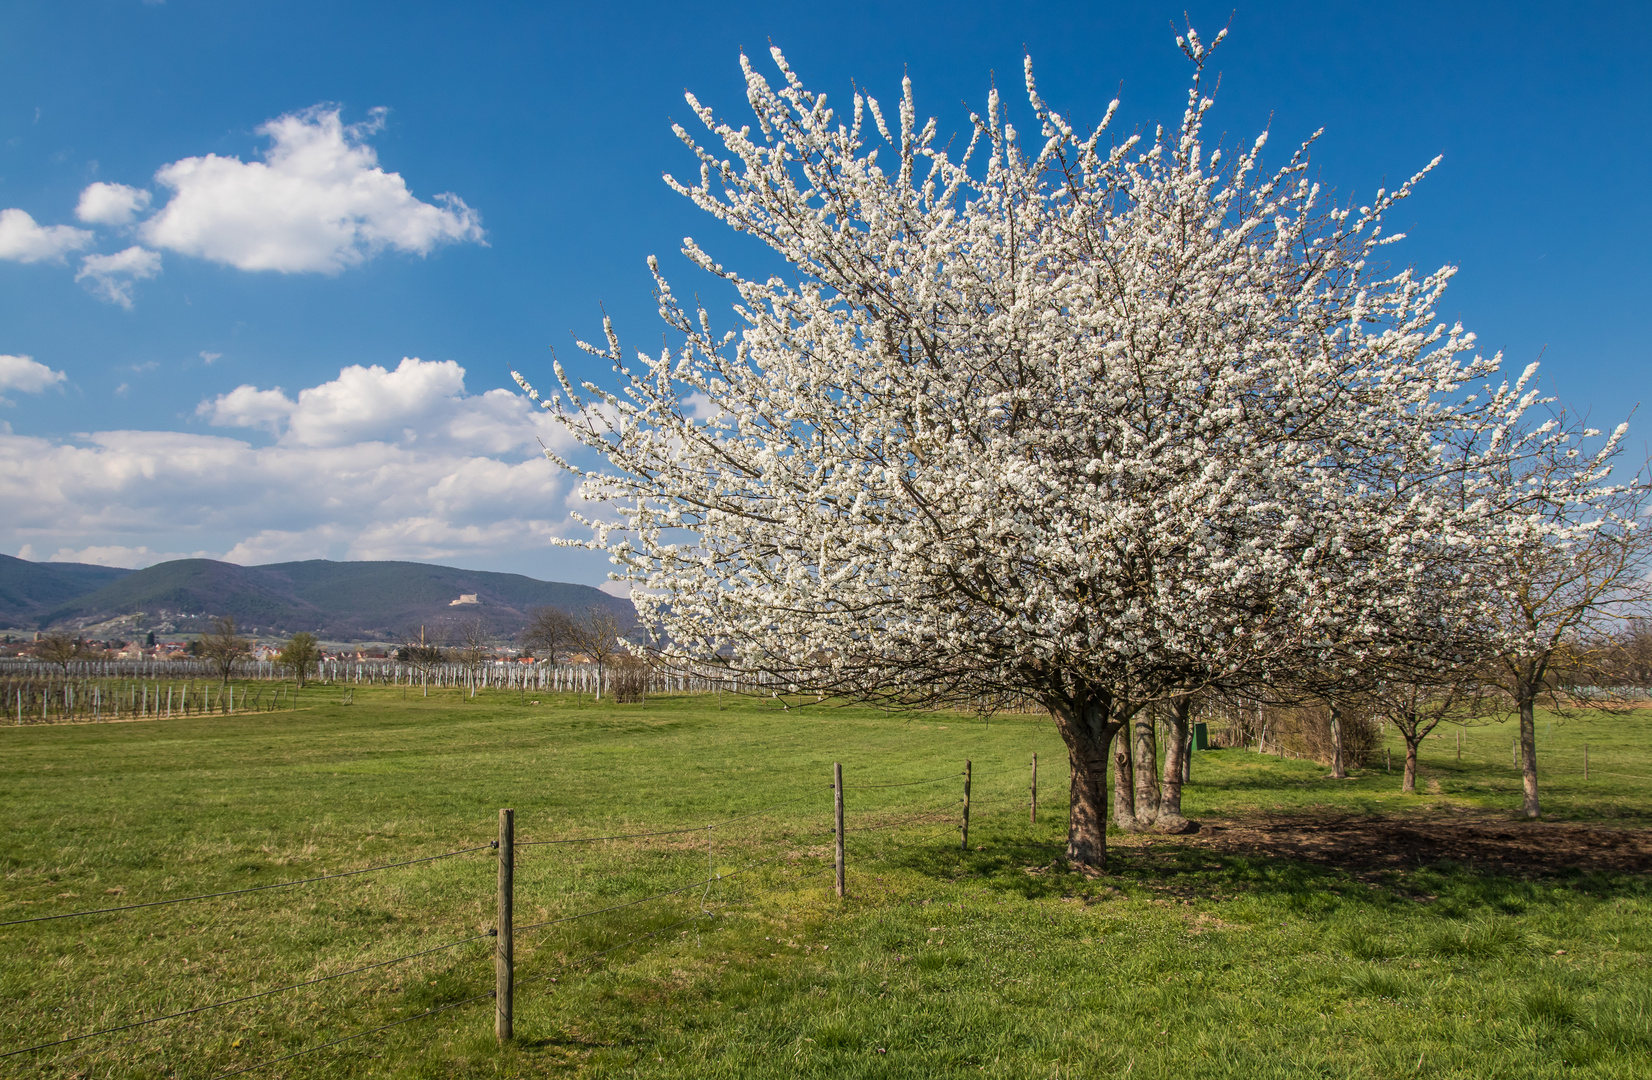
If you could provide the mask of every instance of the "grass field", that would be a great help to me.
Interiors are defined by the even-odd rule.
[[[519,842],[726,824],[658,837],[518,848],[515,924],[521,927],[682,888],[671,896],[517,934],[517,1043],[496,1048],[487,998],[414,1018],[491,990],[494,862],[488,850],[338,880],[118,913],[0,927],[0,1052],[282,987],[451,944],[451,948],[307,987],[0,1060],[0,1075],[214,1078],[381,1025],[404,1024],[258,1070],[255,1076],[1262,1077],[1647,1077],[1652,1056],[1652,885],[1644,871],[1575,868],[1563,838],[1652,827],[1652,715],[1539,724],[1546,816],[1565,825],[1520,823],[1507,725],[1470,729],[1460,763],[1452,732],[1427,744],[1419,795],[1405,798],[1381,764],[1340,782],[1315,765],[1232,750],[1198,754],[1185,808],[1208,827],[1195,838],[1118,837],[1107,874],[1071,873],[1059,861],[1065,814],[1066,758],[1048,721],[807,708],[704,697],[651,699],[645,708],[562,698],[418,696],[314,687],[298,712],[107,725],[0,728],[0,921],[237,889],[478,847],[494,837],[498,807],[515,807]],[[1417,834],[1448,834],[1472,820],[1553,848],[1550,873],[1498,873],[1469,861],[1310,859],[1219,843],[1259,823],[1281,835],[1318,822],[1402,821]],[[831,762],[846,767],[850,898],[831,892]],[[963,760],[974,761],[970,848],[959,848],[957,816]],[[1028,763],[1040,758],[1040,820],[1027,822]]]

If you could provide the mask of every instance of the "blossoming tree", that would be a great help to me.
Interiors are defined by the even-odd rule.
[[[705,307],[681,303],[653,262],[660,309],[678,344],[629,360],[611,323],[589,352],[613,362],[621,388],[576,383],[558,365],[559,392],[542,401],[605,466],[582,471],[584,495],[612,511],[589,522],[632,584],[642,623],[658,628],[660,649],[763,673],[785,688],[922,707],[1016,694],[1047,706],[1069,750],[1073,774],[1069,858],[1092,865],[1105,859],[1105,785],[1114,735],[1144,707],[1210,685],[1260,677],[1328,637],[1359,639],[1390,618],[1384,586],[1423,574],[1433,553],[1474,539],[1485,508],[1475,496],[1484,433],[1515,418],[1527,397],[1504,386],[1474,399],[1459,390],[1496,369],[1461,328],[1440,323],[1435,306],[1451,274],[1379,270],[1384,219],[1417,178],[1360,206],[1335,207],[1307,175],[1307,144],[1275,171],[1262,170],[1263,138],[1236,152],[1206,148],[1203,70],[1212,50],[1191,31],[1180,42],[1195,71],[1179,129],[1113,138],[1114,109],[1087,131],[1043,103],[1027,65],[1028,138],[993,90],[960,152],[919,116],[909,80],[893,116],[860,93],[841,117],[773,51],[781,80],[774,86],[741,57],[756,128],[726,124],[690,94],[708,141],[676,129],[700,163],[697,180],[667,183],[726,226],[767,244],[790,273],[743,276],[688,239],[685,255],[738,292],[736,329],[719,330]]]

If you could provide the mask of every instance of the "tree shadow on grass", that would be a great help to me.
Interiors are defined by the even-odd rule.
[[[1399,907],[1451,917],[1517,913],[1579,895],[1599,901],[1626,898],[1652,899],[1652,830],[1596,829],[1573,825],[1476,820],[1345,817],[1337,819],[1274,816],[1264,819],[1207,824],[1197,835],[1111,837],[1108,865],[1100,873],[1068,866],[1061,841],[1035,836],[997,835],[966,851],[946,839],[869,854],[878,863],[949,883],[966,882],[1027,901],[1080,898],[1090,902],[1118,895],[1174,901],[1256,899],[1303,916]]]

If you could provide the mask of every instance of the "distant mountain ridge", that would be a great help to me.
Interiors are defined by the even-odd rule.
[[[542,581],[521,575],[476,571],[421,563],[386,561],[340,562],[313,560],[248,567],[209,559],[175,560],[136,571],[76,564],[38,563],[0,555],[0,627],[28,630],[52,628],[78,629],[141,613],[136,626],[167,633],[204,629],[213,617],[232,616],[246,630],[277,634],[308,631],[328,640],[397,640],[424,627],[428,635],[441,637],[467,622],[479,620],[491,635],[513,639],[527,622],[532,608],[547,606],[575,612],[597,605],[613,611],[629,624],[635,617],[631,603],[586,585]],[[475,594],[476,603],[453,604],[465,594]]]
[[[135,571],[80,563],[38,563],[0,554],[0,624],[37,615],[98,589]]]

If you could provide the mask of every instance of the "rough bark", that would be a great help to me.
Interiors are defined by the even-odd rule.
[[[1406,750],[1402,788],[1402,794],[1415,794],[1419,746],[1420,737],[1414,738],[1402,732],[1406,742]]]
[[[1078,865],[1101,867],[1106,863],[1106,829],[1107,825],[1106,782],[1111,743],[1122,725],[1111,718],[1106,702],[1088,694],[1076,702],[1062,699],[1046,702],[1068,749],[1071,772],[1067,859]]]
[[[1534,694],[1522,693],[1519,704],[1521,760],[1524,798],[1523,809],[1526,816],[1534,819],[1540,816],[1535,739]]]
[[[1142,710],[1133,720],[1133,747],[1134,811],[1137,826],[1144,829],[1153,825],[1159,817],[1161,796],[1156,769],[1158,762],[1156,719],[1151,710]]]
[[[1330,705],[1330,728],[1332,743],[1332,777],[1339,779],[1347,778],[1347,773],[1344,756],[1342,735],[1341,712],[1334,700]]]
[[[1136,832],[1140,827],[1135,815],[1134,796],[1134,770],[1129,739],[1121,738],[1113,749],[1113,816],[1115,825],[1123,831]]]
[[[1161,794],[1155,829],[1160,832],[1177,833],[1188,831],[1192,825],[1183,815],[1181,809],[1181,796],[1190,758],[1191,718],[1191,697],[1181,696],[1171,700],[1165,716],[1168,733],[1162,777]]]

